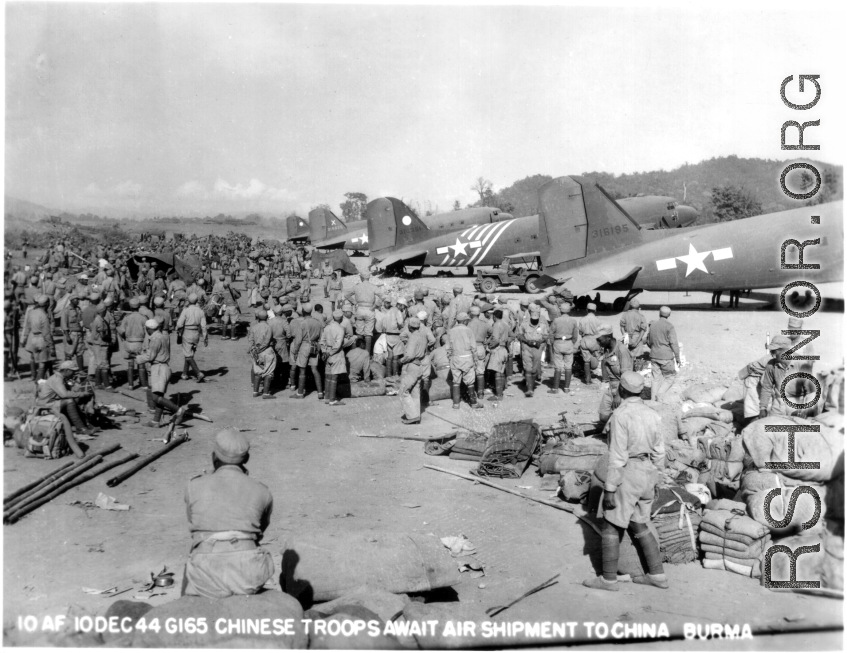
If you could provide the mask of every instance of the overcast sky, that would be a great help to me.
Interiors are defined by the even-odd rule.
[[[256,210],[281,214],[326,202],[336,209],[346,191],[361,191],[372,197],[391,195],[449,209],[453,201],[473,202],[472,180],[484,174],[498,189],[530,174],[577,174],[594,170],[618,173],[664,169],[728,154],[784,159],[791,153],[779,151],[779,127],[785,119],[823,120],[806,141],[823,145],[815,157],[841,165],[845,131],[844,23],[816,10],[805,22],[800,4],[787,10],[697,12],[646,8],[467,7],[373,6],[94,4],[6,4],[6,194],[57,208],[102,210],[114,207],[151,212],[199,214]],[[779,87],[786,75],[820,74],[824,92],[819,106],[809,111],[791,111],[780,102]]]

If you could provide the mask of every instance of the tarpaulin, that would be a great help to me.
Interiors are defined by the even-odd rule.
[[[328,261],[334,271],[338,271],[342,274],[354,275],[359,273],[358,269],[350,260],[346,252],[342,250],[335,250],[323,252],[315,250],[312,254],[311,260],[312,264],[312,270],[321,270],[324,261]]]
[[[137,254],[127,262],[127,266],[132,277],[136,279],[141,262],[151,262],[155,261],[157,264],[157,269],[165,271],[166,276],[174,267],[174,255],[172,251],[167,251],[163,252],[142,252]]]
[[[188,254],[184,256],[174,256],[174,269],[176,273],[185,283],[190,285],[201,271],[201,262],[199,258],[192,254]]]

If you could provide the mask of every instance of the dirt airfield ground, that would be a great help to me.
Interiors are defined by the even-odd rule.
[[[376,530],[410,532],[437,537],[463,534],[476,545],[486,577],[465,580],[454,589],[461,606],[478,611],[508,602],[560,571],[560,583],[523,601],[506,613],[508,620],[666,622],[673,633],[681,631],[683,623],[746,623],[760,633],[804,630],[805,634],[764,636],[752,641],[635,644],[636,649],[840,649],[842,632],[809,633],[819,628],[842,628],[842,601],[767,591],[755,581],[727,572],[704,570],[699,563],[665,567],[672,586],[666,591],[626,583],[618,593],[600,596],[580,583],[596,573],[586,553],[586,538],[595,538],[572,515],[423,467],[428,463],[467,473],[475,464],[425,455],[421,443],[359,436],[397,434],[432,436],[454,429],[434,413],[471,426],[530,416],[549,424],[561,410],[581,423],[595,419],[600,391],[574,380],[575,396],[550,396],[542,386],[530,400],[513,384],[500,408],[451,410],[449,400],[435,403],[418,426],[401,426],[398,397],[347,400],[347,406],[329,408],[312,393],[300,403],[280,391],[272,402],[251,398],[246,338],[232,343],[212,334],[209,347],[198,351],[199,368],[211,373],[206,385],[181,380],[169,389],[213,418],[215,423],[188,421],[191,440],[112,490],[101,477],[65,493],[3,531],[3,617],[7,628],[22,614],[103,613],[114,599],[85,594],[82,587],[130,589],[115,598],[132,599],[155,572],[166,566],[177,573],[177,585],[148,600],[155,605],[176,599],[189,543],[183,496],[187,480],[211,468],[212,439],[220,428],[231,425],[251,431],[250,475],[268,485],[274,496],[274,514],[263,543],[272,552],[279,572],[281,542],[290,534],[317,530],[340,534]],[[709,310],[709,295],[643,294],[642,307],[649,320],[657,318],[660,304],[674,306],[672,318],[688,362],[676,382],[732,382],[740,366],[762,355],[766,331],[776,335],[786,324],[786,315],[759,302],[742,301],[741,310]],[[824,365],[842,361],[843,313],[819,313],[806,323],[823,331],[815,345]],[[4,494],[64,463],[25,459],[13,448],[5,448]],[[140,425],[125,425],[85,444],[98,448],[119,442],[127,452],[150,453],[162,445],[148,440],[162,435]],[[473,293],[472,279],[424,277],[401,285],[446,291],[457,282]],[[69,504],[93,501],[101,490],[132,507],[126,513],[83,508]],[[553,492],[539,490],[540,479],[531,467],[521,480],[500,481],[505,487],[532,486],[522,492],[545,499]],[[139,401],[100,391],[98,401],[144,410],[143,393],[135,391]],[[29,379],[5,383],[5,404],[32,393]],[[173,345],[172,370],[179,371],[182,359]],[[599,314],[600,319],[618,327],[619,315]],[[323,295],[315,281],[312,296]],[[508,298],[518,300],[522,294],[509,291]],[[123,372],[121,355],[112,358]],[[351,259],[361,268],[366,258]]]

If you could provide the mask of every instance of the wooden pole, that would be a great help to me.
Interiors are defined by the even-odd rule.
[[[515,490],[498,485],[484,479],[431,465],[424,465],[424,467],[452,475],[506,492],[522,498],[549,506],[570,513],[589,524],[599,535],[600,531],[594,523],[575,513],[573,507],[563,503],[556,503],[542,499],[531,497],[523,494]]]
[[[31,482],[12,492],[8,495],[4,497],[4,505],[7,504],[22,494],[60,475],[70,467],[78,463],[76,462],[78,461],[70,460],[60,467],[53,471]]]
[[[427,414],[432,415],[452,425],[465,430],[481,435],[488,435],[487,433],[473,429],[462,424],[458,423],[446,418],[431,410],[427,410]]]
[[[4,499],[4,513],[15,504],[19,504],[44,488],[60,476],[76,469],[97,456],[103,457],[121,448],[121,444],[115,444],[97,452],[91,452],[82,459],[75,461],[71,461],[59,469],[37,481],[29,484],[23,488],[14,492]]]
[[[108,480],[107,487],[115,487],[144,467],[158,458],[162,456],[178,446],[187,440],[187,436],[175,439],[161,448],[157,451],[139,460],[134,466],[122,473]]]
[[[358,437],[372,438],[377,439],[395,439],[422,442],[427,443],[425,442],[448,440],[456,437],[456,433],[454,432],[440,436],[424,437],[420,437],[391,434],[382,435],[370,434],[358,434]]]
[[[98,455],[79,466],[70,469],[69,471],[37,491],[25,497],[20,501],[9,507],[4,507],[4,519],[16,511],[23,505],[36,500],[50,493],[54,490],[98,464],[103,460],[103,457]]]
[[[22,517],[41,506],[50,501],[57,496],[76,486],[88,481],[96,476],[113,468],[124,464],[138,457],[138,453],[132,453],[120,459],[105,463],[103,466],[92,469],[86,473],[57,488],[52,492],[46,496],[18,507],[8,518],[4,518],[4,522],[8,524],[12,524],[18,521]]]

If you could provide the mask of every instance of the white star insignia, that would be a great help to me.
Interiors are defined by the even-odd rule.
[[[675,257],[687,265],[686,276],[688,276],[696,269],[702,270],[703,272],[708,273],[708,271],[704,264],[704,260],[712,251],[701,252],[697,252],[692,243],[689,243],[689,252],[686,256]]]
[[[449,248],[454,250],[454,257],[458,257],[461,252],[461,256],[467,256],[466,251],[467,243],[461,243],[457,237],[455,245],[448,246]]]

